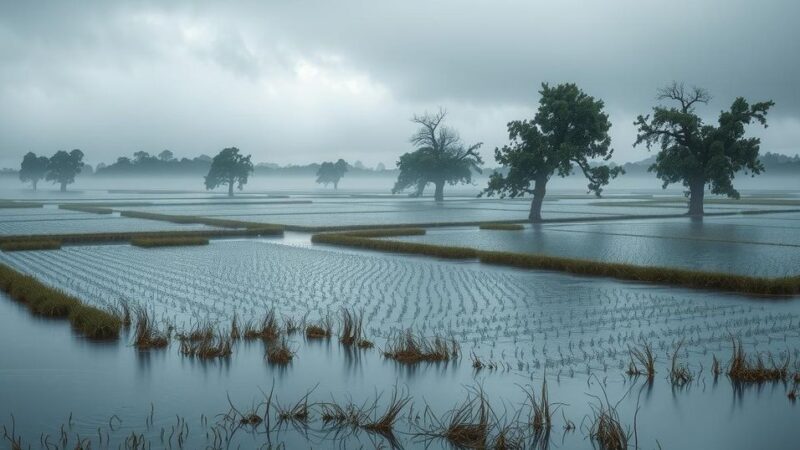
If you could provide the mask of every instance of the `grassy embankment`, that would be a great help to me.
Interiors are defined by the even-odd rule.
[[[3,264],[0,264],[0,288],[13,299],[27,306],[33,314],[49,318],[68,319],[75,330],[87,338],[96,339],[117,339],[122,325],[121,319],[110,312],[91,306],[86,305],[76,298],[44,285],[33,277],[21,273]]]
[[[144,248],[146,248],[180,246],[189,246],[208,245],[209,241],[208,238],[200,237],[173,237],[171,238],[135,238],[130,241],[131,245]]]
[[[372,232],[369,236],[356,233],[320,233],[312,236],[311,242],[387,252],[429,256],[452,259],[477,259],[482,263],[514,267],[524,269],[551,270],[580,275],[606,277],[629,281],[645,282],[700,289],[706,289],[760,295],[800,295],[800,275],[796,276],[775,278],[747,276],[714,272],[698,271],[668,267],[654,267],[551,256],[547,255],[492,251],[484,251],[471,248],[374,239],[378,237],[402,236],[402,230],[385,230],[390,232],[382,235],[378,231]],[[424,234],[418,229],[411,229],[409,234]]]
[[[0,199],[0,209],[5,208],[42,208],[44,204],[36,202],[26,202]]]

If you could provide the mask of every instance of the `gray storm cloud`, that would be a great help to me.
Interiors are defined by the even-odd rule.
[[[614,125],[612,135],[616,162],[639,160],[649,155],[642,149],[632,149],[634,117],[653,106],[656,87],[675,79],[709,88],[715,100],[701,111],[710,119],[740,94],[751,100],[773,99],[777,105],[770,114],[770,128],[752,131],[763,139],[762,150],[795,154],[800,148],[800,28],[796,26],[800,3],[793,1],[569,1],[306,2],[128,2],[3,2],[0,6],[0,165],[15,167],[26,150],[49,154],[59,149],[82,148],[90,162],[110,162],[118,156],[140,150],[157,152],[168,147],[180,157],[213,152],[234,144],[261,161],[304,163],[340,157],[390,165],[409,147],[408,137],[414,129],[407,119],[415,112],[445,107],[466,141],[485,141],[484,155],[491,164],[491,149],[505,142],[505,122],[533,115],[540,82],[576,81],[585,91],[604,100]]]

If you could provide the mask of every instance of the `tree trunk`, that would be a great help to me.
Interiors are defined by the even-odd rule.
[[[338,190],[338,181],[336,181],[332,184],[334,184],[334,190]]]
[[[234,181],[232,178],[229,182],[228,197],[233,197],[234,193],[233,191],[234,187]]]
[[[435,181],[435,193],[434,197],[435,201],[440,202],[444,201],[443,200],[443,194],[444,184],[445,184],[443,180],[439,181]]]
[[[32,188],[35,193],[37,190],[38,180],[32,180]]]
[[[547,177],[538,177],[535,181],[533,197],[531,204],[531,207],[529,215],[529,220],[532,222],[541,222],[541,208],[546,192]]]
[[[62,192],[66,192],[67,183],[63,182],[60,185],[60,191]]]
[[[704,202],[704,193],[705,181],[695,181],[690,184],[689,207],[688,215],[693,216],[702,216],[704,213],[703,200]]]

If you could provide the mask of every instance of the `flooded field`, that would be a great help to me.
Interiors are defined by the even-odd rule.
[[[76,335],[67,323],[33,316],[23,306],[4,297],[0,303],[0,339],[8,343],[0,353],[0,422],[6,426],[6,443],[18,439],[34,448],[74,447],[78,439],[93,441],[92,448],[140,448],[145,441],[155,448],[439,448],[449,446],[445,431],[457,407],[464,406],[477,421],[485,400],[487,440],[515,437],[539,448],[596,448],[592,434],[598,412],[611,405],[629,439],[643,449],[692,448],[748,449],[770,441],[773,448],[792,448],[800,435],[794,431],[798,408],[787,396],[795,389],[792,377],[800,368],[800,304],[789,298],[765,298],[539,271],[493,267],[469,260],[459,262],[354,250],[310,243],[310,234],[294,232],[281,237],[214,239],[208,246],[144,249],[125,244],[64,246],[61,250],[0,252],[0,262],[104,310],[124,304],[149,311],[157,329],[172,331],[166,348],[137,349],[134,328],[125,330],[119,342],[94,342]],[[629,219],[528,225],[521,231],[479,230],[475,227],[429,228],[426,235],[389,238],[408,241],[770,276],[796,275],[800,266],[800,214],[788,213],[707,217],[700,222],[684,218]],[[150,205],[111,208],[285,224],[332,224],[525,219],[527,202],[464,198],[440,206],[424,200],[295,196],[283,199],[251,199],[252,204],[218,204],[220,199],[164,194],[149,198]],[[57,201],[42,208],[0,209],[0,232],[5,235],[201,229],[207,227],[56,209]],[[266,356],[274,345],[260,340],[235,340],[228,357],[205,359],[185,355],[179,336],[208,325],[222,335],[231,335],[233,324],[258,323],[271,311],[279,324],[280,340],[293,355],[288,365],[272,364]],[[384,355],[408,329],[421,339],[440,337],[457,344],[459,350],[445,361],[404,364]],[[783,382],[736,383],[726,374],[736,341],[751,360],[785,367],[789,374]],[[590,201],[565,198],[544,205],[551,216],[577,219],[602,215],[637,215],[653,207],[592,206]],[[363,336],[375,345],[364,349],[340,343],[343,310],[363,317]],[[532,398],[539,402],[544,381],[554,414],[547,433],[532,429]],[[647,348],[653,350],[655,377],[631,376],[632,350]],[[402,404],[390,434],[369,427],[392,404],[393,392]],[[330,323],[331,337],[307,338],[304,325]],[[687,379],[674,380],[676,363]],[[728,432],[709,434],[723,422]],[[141,203],[139,197],[113,200]]]

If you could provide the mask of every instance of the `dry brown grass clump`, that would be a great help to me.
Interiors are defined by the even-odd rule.
[[[552,427],[553,421],[553,415],[557,408],[553,408],[550,402],[547,389],[546,380],[545,378],[542,383],[541,393],[538,400],[532,389],[522,389],[527,397],[530,404],[530,415],[529,419],[530,425],[534,432],[534,436],[540,436],[547,435]]]
[[[140,307],[135,310],[136,324],[134,332],[134,346],[140,349],[159,348],[163,348],[167,346],[169,342],[169,333],[158,329],[152,316],[145,308]]]
[[[411,330],[407,330],[406,332],[398,334],[389,342],[387,348],[384,352],[384,356],[402,363],[409,364],[416,364],[422,362],[439,362],[457,358],[460,352],[460,347],[454,340],[450,340],[437,336],[430,339],[413,334]]]
[[[732,339],[733,344],[732,355],[727,374],[732,381],[746,383],[759,383],[771,381],[784,381],[788,376],[788,369],[789,363],[788,359],[778,364],[770,358],[770,367],[765,363],[760,354],[755,359],[749,358],[745,352],[741,343],[738,339]]]
[[[512,231],[516,231],[523,230],[524,226],[520,224],[516,223],[486,223],[479,225],[479,229],[486,230]]]
[[[372,342],[365,338],[363,330],[363,316],[360,314],[343,308],[340,329],[340,342],[344,345],[348,346],[353,345],[363,349],[371,348],[375,345]]]
[[[671,358],[670,379],[672,385],[680,387],[685,385],[692,381],[693,375],[686,364],[680,363],[678,361],[678,355],[683,344],[682,340],[677,346],[673,353]]]
[[[396,387],[387,407],[383,414],[379,417],[362,425],[364,429],[386,435],[391,435],[393,431],[394,425],[398,417],[402,411],[411,400],[411,397],[399,394]]]
[[[244,339],[250,340],[255,339],[260,339],[268,341],[276,340],[280,336],[281,328],[273,310],[269,308],[260,323],[255,323],[251,321],[246,323],[244,327],[243,334]]]
[[[481,390],[474,396],[468,397],[466,401],[461,405],[457,407],[449,413],[449,419],[442,433],[442,437],[446,438],[450,443],[458,447],[481,449],[485,448],[490,430],[490,408],[486,399]]]
[[[203,359],[223,358],[228,357],[232,354],[232,342],[230,338],[226,336],[215,336],[205,337],[199,340],[181,339],[180,350],[181,355]]]
[[[641,348],[629,348],[630,358],[629,369],[628,367],[627,374],[631,376],[639,376],[646,375],[648,380],[653,380],[655,372],[655,358],[652,347],[649,343],[643,343]]]
[[[62,244],[61,240],[46,238],[36,238],[34,237],[30,239],[5,242],[0,243],[0,250],[5,252],[20,251],[52,250],[57,250],[61,248]]]
[[[289,348],[285,339],[280,339],[279,341],[268,344],[266,352],[266,358],[269,363],[279,365],[285,365],[291,362],[294,356],[294,352]]]
[[[606,400],[601,401],[599,405],[592,405],[593,415],[593,421],[589,433],[591,438],[598,443],[601,449],[606,450],[627,450],[629,447],[630,434],[622,427],[616,407]]]
[[[305,329],[305,334],[307,338],[312,339],[320,339],[329,338],[332,334],[332,321],[328,315],[317,322],[307,325]]]

